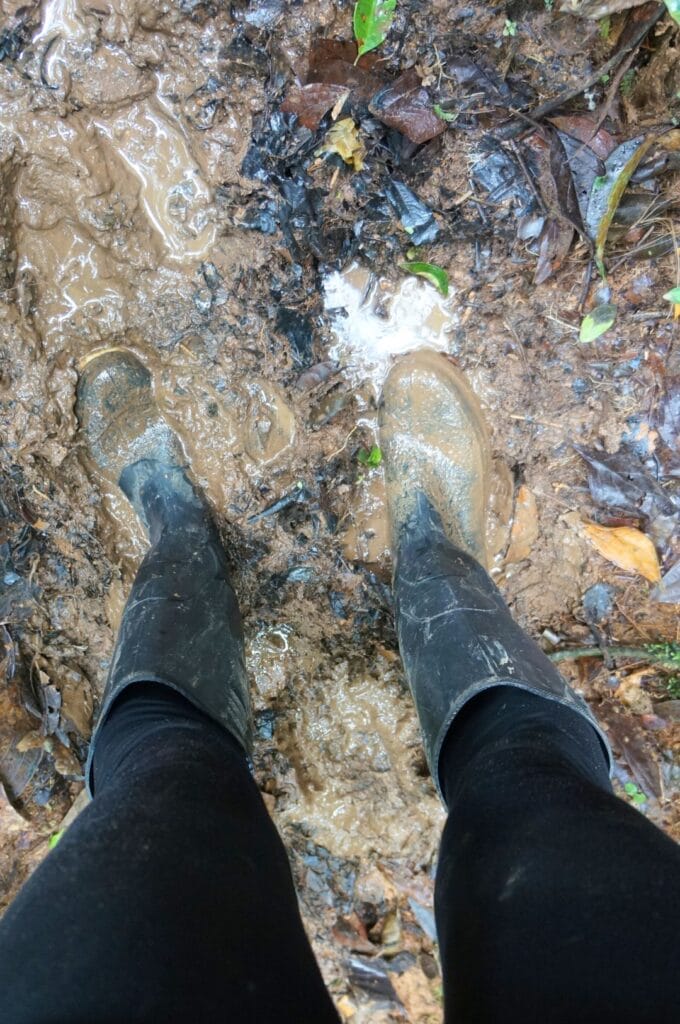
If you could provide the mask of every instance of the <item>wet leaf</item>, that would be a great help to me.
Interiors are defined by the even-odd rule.
[[[357,458],[358,462],[367,467],[375,468],[379,466],[382,462],[383,457],[382,452],[379,446],[374,444],[371,448],[370,451],[362,447],[357,454]]]
[[[350,91],[347,87],[334,84],[318,82],[313,82],[306,85],[292,88],[280,109],[285,113],[293,113],[297,115],[302,125],[313,130],[317,129],[322,119],[330,110],[334,109],[341,100],[349,96]]]
[[[400,268],[414,275],[423,277],[436,287],[437,287],[443,296],[447,297],[449,292],[449,281],[448,274],[441,268],[433,264],[423,262],[413,261],[400,264]]]
[[[679,286],[672,289],[664,294],[663,298],[668,301],[675,304],[680,304],[680,286]]]
[[[611,304],[603,304],[593,309],[592,312],[585,316],[582,322],[579,335],[579,341],[583,343],[592,342],[608,330],[613,324],[615,320],[617,311],[615,306]]]
[[[616,143],[612,135],[605,128],[597,126],[597,121],[591,116],[580,114],[578,115],[555,116],[549,119],[561,133],[577,141],[583,145],[602,161],[606,160],[616,147]]]
[[[609,511],[616,510],[653,521],[659,516],[674,517],[678,512],[675,503],[633,452],[623,450],[614,454],[595,448],[588,448],[575,444],[574,448],[588,464],[588,482],[592,498],[601,507]]]
[[[631,527],[603,527],[596,524],[585,522],[582,527],[584,534],[589,541],[604,558],[626,571],[634,571],[655,584],[662,578],[657,553],[651,540],[639,530]]]
[[[446,129],[444,122],[435,112],[429,92],[422,84],[421,80],[415,69],[409,69],[394,82],[377,92],[370,102],[369,109],[381,122],[405,135],[409,140],[417,144],[422,144],[443,133]]]
[[[614,747],[624,758],[637,781],[641,792],[654,795],[658,799],[662,794],[662,785],[659,766],[652,756],[649,742],[645,731],[631,715],[619,712],[612,701],[603,701],[598,709],[598,716],[605,726]]]
[[[310,48],[307,78],[307,83],[324,83],[341,86],[350,90],[350,103],[368,104],[371,98],[384,84],[384,80],[375,67],[377,58],[370,54],[359,59],[354,43],[328,39],[316,39]]]
[[[645,138],[640,136],[623,143],[614,150],[604,162],[604,183],[592,188],[585,218],[585,226],[595,244],[595,260],[601,273],[604,272],[604,253],[610,226],[617,208],[632,175],[647,152],[658,140],[652,136]]]
[[[365,152],[365,146],[359,135],[357,126],[352,118],[344,118],[332,126],[326,134],[324,144],[316,151],[315,155],[336,154],[340,156],[342,160],[356,171],[362,170],[364,166],[363,159]]]
[[[396,6],[396,0],[358,0],[354,9],[353,26],[358,48],[358,57],[380,46],[384,41],[392,23]]]

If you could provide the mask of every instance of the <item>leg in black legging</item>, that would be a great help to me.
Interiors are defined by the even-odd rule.
[[[94,761],[95,798],[30,879],[0,923],[0,1019],[5,1024],[99,1024],[103,1022],[233,1022],[237,1024],[336,1024],[338,1019],[303,930],[286,853],[249,772],[244,752],[230,735],[170,688],[139,683],[119,697],[100,734]]]
[[[483,694],[466,708],[447,739],[441,762],[441,776],[449,813],[442,844],[436,886],[436,913],[444,971],[446,1020],[458,1024],[611,1024],[675,1024],[680,1018],[680,848],[638,812],[612,794],[600,743],[588,722],[552,702],[516,690],[500,689]]]

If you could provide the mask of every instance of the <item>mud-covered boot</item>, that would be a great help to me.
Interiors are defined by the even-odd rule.
[[[82,369],[77,390],[76,409],[89,457],[101,472],[120,486],[148,531],[151,546],[138,571],[124,611],[108,677],[98,724],[92,739],[87,772],[88,788],[92,786],[92,758],[100,730],[116,698],[128,687],[139,682],[154,682],[170,686],[226,729],[249,754],[251,746],[251,716],[241,621],[236,596],[231,586],[225,554],[207,504],[182,467],[185,459],[178,439],[160,413],[154,399],[150,373],[134,355],[122,349],[111,349],[94,356]]]
[[[568,707],[593,725],[611,762],[608,743],[586,704],[570,687],[542,651],[513,620],[496,586],[487,574],[485,532],[491,461],[488,434],[478,401],[454,363],[445,355],[421,350],[404,357],[393,367],[384,385],[380,408],[380,443],[384,454],[394,569],[395,614],[402,660],[419,716],[428,764],[440,795],[439,758],[446,735],[462,707],[481,692],[497,686],[516,687]]]

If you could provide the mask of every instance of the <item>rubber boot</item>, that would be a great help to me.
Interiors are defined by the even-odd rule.
[[[239,742],[249,756],[252,744],[252,723],[241,620],[236,597],[230,582],[225,553],[206,502],[185,471],[180,443],[161,415],[154,401],[150,373],[134,355],[118,348],[93,357],[82,370],[77,389],[76,409],[89,455],[98,470],[119,484],[147,529],[151,546],[139,569],[125,607],[109,671],[100,714],[90,747],[86,776],[88,788],[92,793],[92,761],[99,733],[114,702],[127,687],[140,682],[155,682],[171,687],[221,725]]]
[[[437,789],[443,800],[438,763],[445,738],[461,709],[481,692],[497,686],[515,687],[565,706],[589,721],[600,738],[611,769],[611,754],[607,739],[584,701],[574,692],[539,647],[515,624],[499,591],[487,574],[485,531],[491,461],[488,434],[479,403],[455,364],[446,355],[422,350],[404,357],[393,367],[385,383],[380,406],[380,443],[384,456],[394,569],[395,614],[401,657],[419,717],[427,760]]]

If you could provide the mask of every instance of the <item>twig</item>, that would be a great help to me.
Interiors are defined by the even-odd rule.
[[[547,656],[555,663],[589,657],[596,657],[603,658],[606,653],[616,658],[631,658],[635,660],[659,665],[668,669],[677,669],[677,664],[667,654],[650,652],[647,648],[621,645],[613,645],[604,649],[593,646],[576,647],[554,652]]]
[[[555,111],[571,100],[576,98],[599,81],[605,75],[616,69],[627,56],[638,48],[648,33],[666,12],[666,5],[661,3],[655,12],[640,27],[638,31],[628,44],[618,51],[595,72],[579,85],[573,88],[565,90],[556,97],[542,104],[527,113],[534,121],[539,121]],[[509,127],[504,134],[504,138],[511,138],[525,130],[519,125]],[[518,116],[516,112],[513,116]]]

